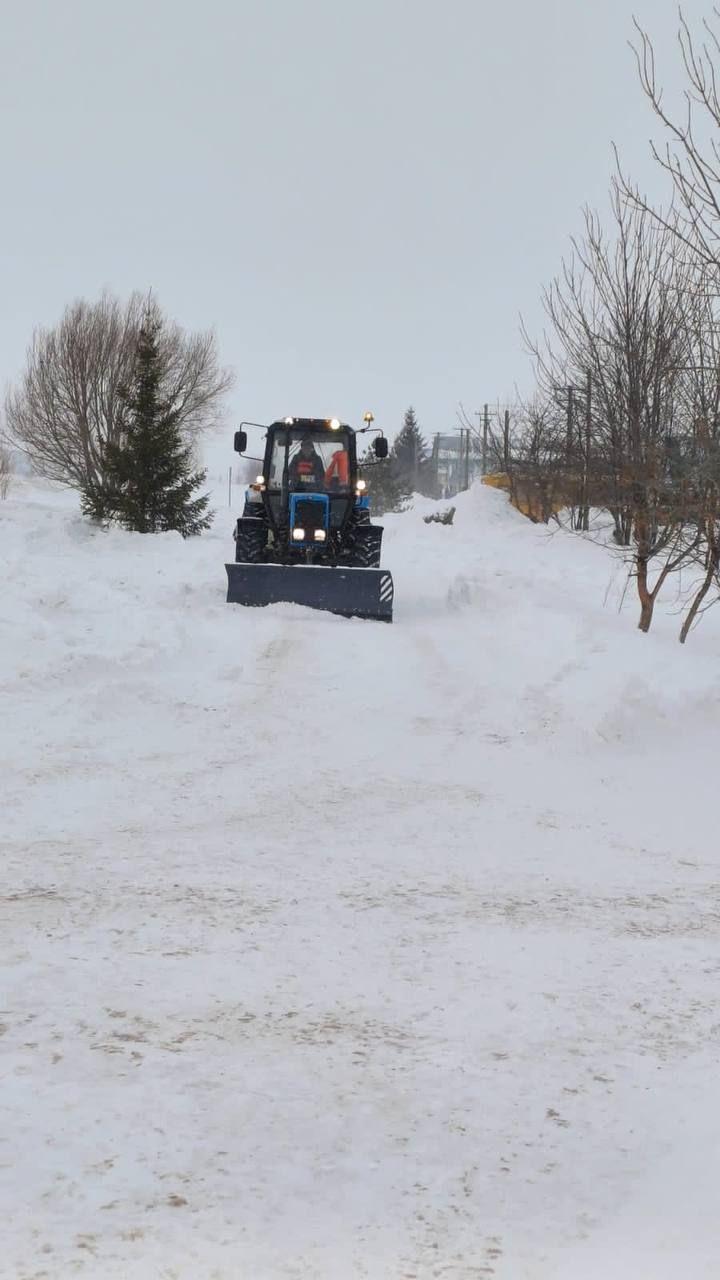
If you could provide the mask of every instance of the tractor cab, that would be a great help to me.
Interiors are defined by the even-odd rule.
[[[293,419],[272,423],[266,436],[263,481],[260,491],[269,520],[280,539],[286,542],[294,559],[298,554],[317,559],[319,550],[328,549],[335,533],[345,528],[363,491],[357,484],[357,461],[355,449],[355,432],[336,419]]]
[[[265,483],[269,491],[287,489],[292,492],[349,493],[352,480],[357,479],[354,433],[339,424],[334,428],[312,426],[308,424],[290,427],[275,424],[269,430],[264,469]]]
[[[287,528],[287,536],[294,550],[299,551],[327,543],[331,533],[344,527],[363,491],[358,489],[357,465],[354,433],[336,421],[304,419],[288,423],[273,424],[268,431],[263,473],[266,503],[272,520],[279,530]]]
[[[365,482],[358,475],[356,431],[336,419],[289,418],[273,422],[267,429],[262,474],[248,492],[248,502],[257,508],[260,503],[277,545],[282,546],[290,560],[336,560],[346,539],[342,536],[351,525],[368,520],[368,505]],[[385,457],[388,442],[382,436],[373,443],[376,457]],[[248,443],[245,432],[236,434],[236,450],[242,452]]]

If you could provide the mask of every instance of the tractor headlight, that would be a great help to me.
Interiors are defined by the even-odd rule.
[[[314,532],[314,541],[322,542],[326,540],[326,531],[322,529],[316,529]]]
[[[332,418],[334,419],[329,420],[329,424],[330,429],[335,430],[339,430],[341,423],[337,418]]]
[[[305,538],[305,533],[304,529],[300,528],[294,528],[292,532],[292,537],[294,541],[303,541]]]
[[[358,493],[364,492],[367,486],[365,480],[358,480],[357,482],[356,489]]]
[[[262,475],[257,475],[255,483],[259,485],[263,485],[264,483],[264,476]]]

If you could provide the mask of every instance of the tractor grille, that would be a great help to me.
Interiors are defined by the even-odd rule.
[[[300,527],[306,530],[325,529],[326,523],[326,503],[321,501],[301,500],[296,502],[294,509],[294,521],[295,527]]]

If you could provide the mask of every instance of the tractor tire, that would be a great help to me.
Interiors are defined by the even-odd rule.
[[[262,519],[255,517],[238,520],[235,532],[235,563],[259,563],[263,561],[267,538],[267,531],[265,523]]]
[[[381,553],[383,529],[377,526],[373,526],[368,523],[356,529],[351,556],[351,563],[354,567],[367,568],[381,568]]]

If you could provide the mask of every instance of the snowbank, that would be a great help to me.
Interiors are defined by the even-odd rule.
[[[0,900],[3,958],[0,1198],[5,1208],[3,1275],[64,1277],[383,1277],[531,1280],[717,1275],[719,1173],[716,980],[720,962],[720,852],[715,834],[718,624],[711,614],[684,651],[670,609],[646,638],[634,630],[634,605],[621,613],[622,575],[604,550],[529,524],[496,492],[479,486],[457,499],[454,525],[424,524],[424,502],[386,522],[385,558],[396,580],[396,622],[391,628],[283,607],[251,612],[223,603],[233,514],[219,484],[215,528],[197,541],[93,531],[76,516],[73,498],[20,481],[0,508],[4,887]]]

